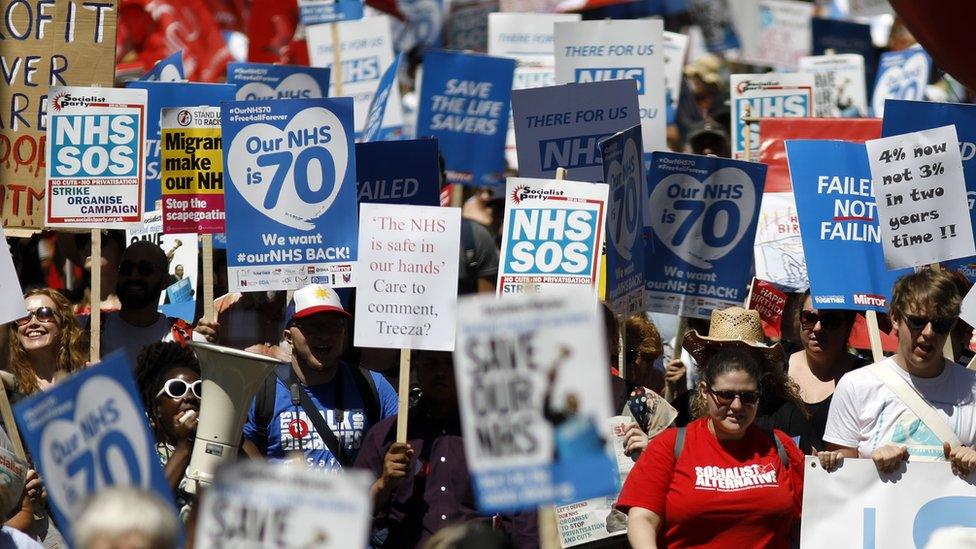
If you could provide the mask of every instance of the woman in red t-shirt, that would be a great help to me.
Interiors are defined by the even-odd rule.
[[[803,404],[782,369],[785,358],[779,344],[771,347],[758,343],[762,335],[758,316],[739,308],[713,312],[709,338],[692,331],[686,337],[684,346],[698,362],[701,379],[695,405],[695,419],[683,432],[683,442],[678,442],[679,430],[671,428],[652,440],[627,478],[616,506],[628,514],[628,539],[635,549],[666,547],[744,547],[787,548],[791,530],[800,517],[804,457],[791,439],[780,431],[773,431],[781,444],[775,444],[769,433],[754,425],[761,397],[771,394]]]

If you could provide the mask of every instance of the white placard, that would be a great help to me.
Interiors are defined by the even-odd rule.
[[[460,208],[363,203],[360,212],[359,248],[360,252],[357,273],[360,278],[356,302],[355,345],[359,347],[402,348],[447,351],[454,351],[461,220]]]
[[[246,547],[251,549],[314,547],[322,549],[342,549],[367,546],[372,513],[372,503],[369,492],[372,479],[369,473],[349,469],[336,474],[327,474],[263,460],[242,460],[218,469],[214,484],[203,495],[195,539],[196,546],[202,549],[214,549],[228,547]]]
[[[802,57],[799,62],[800,71],[815,74],[816,110],[816,117],[864,117],[868,112],[865,77],[864,58],[859,54],[840,54],[836,55],[808,56]]]
[[[794,194],[788,193],[765,193],[762,197],[754,249],[754,255],[756,278],[771,282],[790,291],[801,292],[809,288],[809,281],[796,210]]]
[[[23,317],[27,314],[20,284],[7,242],[2,227],[0,227],[0,261],[0,323],[6,323]]]
[[[664,57],[663,20],[610,20],[555,24],[556,83],[583,83],[631,78],[637,82],[639,110],[639,119],[642,129],[644,152],[667,150],[665,133],[666,121],[664,82]]]
[[[956,129],[953,125],[868,141],[866,146],[878,211],[878,218],[886,266],[889,270],[919,266],[976,255]]]
[[[665,84],[671,109],[676,109],[679,100],[684,67],[689,45],[689,36],[672,32],[664,31],[663,35],[664,45],[664,60]]]
[[[880,475],[871,459],[845,459],[841,467],[832,472],[825,472],[815,457],[807,457],[804,469],[803,518],[801,525],[801,548],[807,549],[864,548],[907,549],[934,548],[928,543],[935,530],[949,527],[976,528],[976,472],[965,479],[953,475],[949,464],[944,462],[907,462],[893,475]]]
[[[793,0],[759,0],[759,38],[756,44],[756,49],[751,51],[743,50],[743,58],[750,63],[790,69],[795,69],[800,58],[811,53],[811,23],[814,7],[812,3]]]
[[[971,326],[976,326],[976,286],[974,286],[966,295],[962,301],[959,318],[966,322]]]
[[[394,60],[389,16],[381,15],[350,21],[337,22],[340,41],[341,63],[341,74],[343,85],[343,96],[353,97],[356,134],[363,132],[367,119],[369,105],[384,72]],[[317,67],[333,67],[333,46],[331,24],[309,26],[306,30],[306,35],[311,65]],[[398,86],[392,86],[381,126],[384,130],[403,127],[403,114]],[[329,97],[336,97],[336,71],[332,70],[330,81]]]
[[[747,126],[744,119],[747,114],[754,118],[779,117],[806,117],[813,116],[815,107],[814,92],[815,80],[814,75],[805,73],[779,74],[774,72],[763,74],[733,74],[730,78],[730,95],[731,99],[733,140],[732,147],[734,159],[745,159],[745,137],[747,129],[751,126],[750,159],[754,161],[758,158],[760,136],[758,122]]]
[[[848,0],[849,9],[848,14],[851,17],[863,17],[880,15],[884,14],[888,14],[892,12],[892,8],[888,0]]]

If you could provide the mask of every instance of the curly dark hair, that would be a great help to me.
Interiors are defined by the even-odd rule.
[[[792,402],[804,416],[809,417],[809,412],[799,393],[798,386],[789,377],[781,364],[764,365],[765,361],[760,353],[752,349],[738,347],[722,348],[710,355],[703,364],[699,364],[700,378],[710,388],[719,376],[730,372],[743,371],[756,381],[761,394],[758,415],[769,415],[785,402]],[[701,396],[701,391],[697,391],[692,402],[692,415],[696,418],[705,417],[707,408]]]
[[[175,342],[155,342],[145,347],[138,357],[135,375],[138,389],[151,424],[155,428],[161,424],[156,414],[156,395],[166,380],[165,374],[175,368],[184,367],[200,375],[200,366],[197,358],[191,350]]]

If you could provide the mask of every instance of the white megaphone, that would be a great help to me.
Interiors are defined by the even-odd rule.
[[[188,493],[197,493],[198,484],[212,484],[214,472],[219,464],[236,457],[245,418],[253,398],[265,379],[282,362],[269,357],[236,349],[200,342],[189,342],[197,357],[201,367],[202,379],[200,413],[191,459],[186,474],[189,481],[186,487]]]

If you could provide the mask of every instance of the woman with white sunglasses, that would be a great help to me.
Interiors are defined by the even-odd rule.
[[[136,376],[139,389],[156,441],[157,454],[164,469],[164,473],[180,509],[180,516],[185,521],[193,501],[193,496],[185,491],[185,473],[191,457],[199,413],[201,390],[200,369],[198,361],[192,351],[175,342],[157,342],[146,347],[139,356]]]

